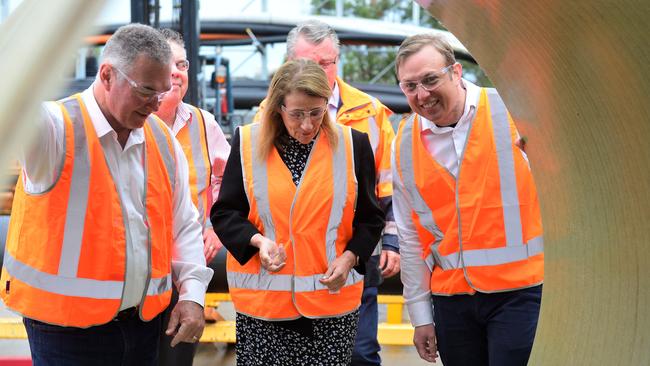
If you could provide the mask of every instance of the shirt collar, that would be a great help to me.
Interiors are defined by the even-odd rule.
[[[92,123],[95,129],[98,138],[102,138],[102,137],[112,133],[115,139],[117,139],[117,134],[110,125],[99,106],[94,95],[93,88],[94,84],[80,94],[89,114]],[[144,142],[144,135],[143,128],[131,130],[129,138],[131,144],[138,144]]]
[[[191,112],[187,104],[180,102],[177,108],[174,124],[172,130],[176,132],[178,131],[187,124],[191,123]]]
[[[456,126],[463,125],[470,122],[473,116],[478,104],[480,96],[481,88],[469,81],[464,79],[460,79],[466,90],[466,96],[464,110]],[[429,130],[433,133],[438,134],[446,133],[454,129],[451,127],[440,127],[423,116],[419,116],[421,123],[421,131]]]
[[[340,94],[338,84],[335,80],[333,91],[328,101],[328,107],[330,108],[334,108],[338,111],[340,99]]]

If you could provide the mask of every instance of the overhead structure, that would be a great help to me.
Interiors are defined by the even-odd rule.
[[[435,0],[418,2],[438,19],[465,45],[499,90],[523,134],[529,137],[527,148],[540,195],[545,231],[546,274],[539,327],[530,365],[650,365],[650,243],[648,231],[650,216],[650,46],[648,35],[650,31],[650,3],[643,1],[581,0],[577,1]]]

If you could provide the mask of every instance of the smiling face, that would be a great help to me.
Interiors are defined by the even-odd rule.
[[[333,89],[338,70],[337,67],[339,54],[334,43],[331,38],[327,38],[317,45],[311,43],[304,38],[299,36],[296,40],[294,48],[294,59],[305,58],[313,61],[319,64],[326,74],[330,88]]]
[[[321,97],[311,96],[301,91],[293,91],[285,96],[283,106],[278,111],[282,118],[284,125],[290,136],[297,140],[303,144],[307,144],[315,138],[319,130],[326,112],[327,112],[327,100]]]
[[[430,120],[439,126],[448,126],[458,122],[463,113],[465,101],[465,93],[461,83],[462,69],[461,64],[454,64],[442,77],[440,85],[431,91],[425,90],[422,86],[418,86],[416,92],[412,95],[406,95],[409,105],[414,112]],[[399,82],[419,82],[425,77],[440,71],[447,66],[444,56],[432,46],[427,46],[405,59],[399,67]]]
[[[179,68],[180,65],[187,60],[186,50],[180,45],[175,42],[167,40],[172,52],[171,77],[172,90],[167,94],[161,103],[161,109],[170,106],[174,109],[182,100],[188,89],[188,69],[183,67]]]

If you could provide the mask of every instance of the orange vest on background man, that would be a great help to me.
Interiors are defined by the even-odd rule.
[[[256,159],[260,124],[252,124],[240,128],[240,140],[244,186],[250,208],[248,218],[262,234],[285,248],[287,255],[286,266],[276,273],[270,273],[261,267],[258,254],[253,257],[244,265],[240,265],[229,253],[227,259],[227,272],[229,289],[236,311],[252,317],[267,320],[286,320],[300,317],[321,318],[347,314],[359,308],[363,287],[363,276],[352,269],[343,288],[337,293],[333,294],[319,282],[331,262],[342,254],[353,233],[353,221],[357,195],[357,185],[350,127],[336,125],[338,144],[334,152],[321,132],[317,138],[298,186],[293,183],[291,174],[275,148],[267,160],[261,163]]]
[[[514,144],[517,138],[517,131],[502,100],[494,89],[482,89],[475,117],[470,127],[457,178],[431,156],[422,142],[420,123],[415,113],[401,123],[395,143],[395,164],[412,206],[412,216],[423,251],[423,258],[432,270],[430,285],[431,293],[438,295],[472,294],[477,291],[491,293],[531,287],[543,283],[543,250],[542,223],[536,189],[528,163],[522,151]]]
[[[49,190],[39,194],[30,194],[24,191],[21,177],[18,181],[8,233],[1,279],[3,286],[1,295],[6,306],[26,317],[61,326],[87,327],[107,323],[115,317],[120,308],[125,277],[126,235],[127,225],[123,207],[93,124],[79,94],[59,102],[64,118],[64,160],[58,179]],[[145,221],[149,228],[149,278],[139,311],[142,320],[150,320],[166,308],[171,296],[172,205],[176,164],[171,135],[162,121],[150,116],[144,125],[145,143]]]
[[[202,113],[198,108],[186,104],[190,112],[191,116],[190,120],[180,129],[176,135],[177,139],[181,145],[188,162],[189,184],[192,201],[199,211],[199,221],[204,229],[209,224],[209,212],[212,202],[212,193],[210,188],[211,182],[211,164],[208,147],[205,122]]]

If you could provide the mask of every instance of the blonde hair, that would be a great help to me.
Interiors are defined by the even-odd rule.
[[[327,101],[331,95],[331,91],[326,74],[318,64],[310,60],[304,59],[297,59],[285,63],[276,71],[270,84],[265,107],[262,117],[258,145],[258,158],[263,161],[268,157],[272,150],[277,144],[279,136],[286,130],[280,111],[284,103],[285,97],[293,92],[301,92],[314,97],[320,97]],[[327,112],[323,116],[319,133],[324,135],[332,149],[336,148],[338,140],[336,129]]]

